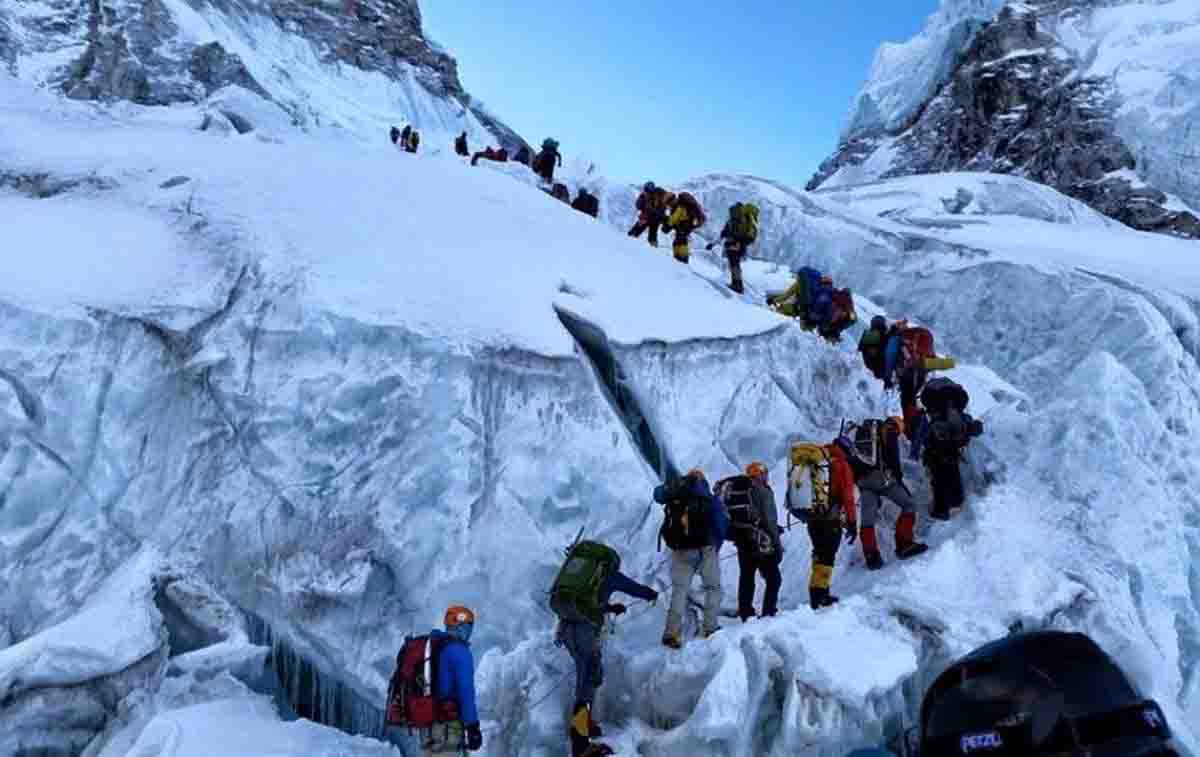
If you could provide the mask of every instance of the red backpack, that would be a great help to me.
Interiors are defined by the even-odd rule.
[[[436,723],[450,722],[458,719],[458,708],[454,702],[438,701],[435,696],[434,689],[441,651],[447,643],[456,643],[453,639],[437,639],[429,635],[407,637],[397,657],[396,668],[390,681],[386,711],[386,724],[390,726],[404,726],[411,730],[431,728]]]
[[[904,350],[903,369],[923,365],[924,359],[936,357],[934,349],[934,337],[928,329],[920,327],[913,327],[902,330],[901,335]]]

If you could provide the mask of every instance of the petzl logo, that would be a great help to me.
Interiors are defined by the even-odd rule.
[[[978,751],[1002,749],[1004,745],[1003,739],[998,732],[993,731],[981,733],[964,735],[961,739],[961,753],[968,754]]]

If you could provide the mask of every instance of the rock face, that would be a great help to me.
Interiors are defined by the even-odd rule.
[[[49,0],[35,10],[0,11],[0,67],[58,89],[74,99],[107,101],[122,100],[149,106],[200,102],[231,84],[277,104],[299,124],[330,122],[336,115],[321,111],[319,99],[306,89],[314,84],[293,70],[296,58],[326,70],[334,82],[341,67],[353,67],[362,76],[383,75],[412,98],[410,83],[472,117],[502,143],[510,146],[524,144],[516,134],[469,98],[458,77],[456,60],[425,38],[417,0],[117,0]],[[395,108],[419,125],[422,106]]]
[[[1148,181],[1139,159],[1137,141],[1128,139],[1120,114],[1126,103],[1114,78],[1096,74],[1089,62],[1055,33],[1080,14],[1070,0],[1047,0],[1007,5],[969,41],[947,81],[898,127],[889,129],[884,122],[865,123],[847,135],[835,155],[825,162],[808,185],[809,190],[882,178],[963,170],[1014,174],[1047,184],[1134,228],[1200,239],[1200,219],[1185,205]]]

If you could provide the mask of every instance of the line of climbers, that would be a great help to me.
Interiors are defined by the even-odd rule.
[[[409,153],[414,153],[418,152],[420,141],[420,135],[418,131],[410,125],[406,125],[403,130],[399,129],[392,125],[389,134],[391,142],[399,149]]]
[[[914,460],[920,459],[927,470],[933,495],[930,517],[940,520],[949,520],[952,510],[963,505],[964,495],[960,466],[961,456],[971,439],[984,433],[982,423],[966,412],[970,397],[964,388],[946,377],[929,378],[931,372],[953,368],[955,360],[935,354],[933,335],[927,328],[909,325],[906,320],[899,320],[889,325],[883,316],[875,316],[859,341],[859,349],[866,367],[881,381],[888,392],[899,386],[904,429],[910,443],[910,457]]]
[[[830,342],[840,342],[842,332],[858,322],[852,292],[847,288],[835,288],[832,278],[811,267],[801,267],[795,271],[795,280],[786,291],[767,295],[767,305],[783,315],[798,319],[805,330],[813,330]]]
[[[707,215],[696,197],[687,191],[676,194],[649,181],[645,183],[635,202],[638,218],[628,232],[629,237],[638,238],[645,232],[650,246],[657,248],[659,228],[675,234],[671,250],[676,261],[686,264],[690,261],[690,236],[707,222]],[[757,241],[759,228],[759,208],[751,203],[738,202],[729,207],[729,216],[717,240],[705,246],[709,251],[720,241],[730,269],[730,288],[737,293],[744,293],[742,262],[748,254],[749,247]]]
[[[876,529],[880,509],[886,500],[900,509],[894,528],[895,558],[906,561],[927,551],[927,545],[916,540],[917,504],[905,482],[901,451],[902,438],[907,439],[911,458],[923,461],[934,494],[929,516],[945,521],[964,500],[960,463],[969,441],[983,433],[982,423],[968,415],[969,394],[947,377],[928,378],[931,372],[955,367],[953,359],[937,356],[929,329],[875,317],[858,344],[865,366],[890,389],[899,384],[904,416],[868,419],[843,425],[831,442],[791,441],[785,499],[789,525],[781,526],[767,465],[755,460],[740,474],[721,479],[712,487],[699,467],[656,487],[652,497],[664,507],[658,540],[669,548],[670,599],[661,644],[671,649],[682,649],[684,621],[692,581],[699,575],[704,598],[699,633],[704,639],[719,631],[722,594],[719,550],[726,540],[733,541],[738,565],[737,619],[776,616],[783,579],[780,567],[785,553],[782,535],[792,528],[792,515],[806,525],[812,549],[808,588],[810,609],[816,611],[839,602],[830,590],[840,544],[860,542],[865,565],[872,572],[885,565]],[[659,592],[621,573],[621,556],[609,545],[576,538],[549,592],[549,606],[559,619],[555,641],[569,652],[575,667],[575,695],[567,730],[572,757],[595,757],[614,753],[609,746],[592,740],[603,735],[591,713],[595,694],[603,679],[603,647],[607,632],[606,617],[623,615],[628,607],[611,599],[615,592],[656,603]],[[426,755],[461,754],[479,749],[482,741],[475,701],[472,659],[468,645],[475,614],[456,605],[446,611],[446,630],[405,640],[389,690],[387,723],[421,731]],[[756,613],[754,602],[758,576],[766,583],[760,612]]]

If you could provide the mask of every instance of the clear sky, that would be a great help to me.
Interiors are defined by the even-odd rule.
[[[457,57],[464,88],[535,145],[548,135],[559,139],[564,157],[586,153],[610,178],[640,182],[648,179],[666,183],[711,171],[747,172],[802,185],[834,148],[854,98],[882,41],[903,41],[917,33],[939,0],[510,0],[422,0],[425,33]]]

